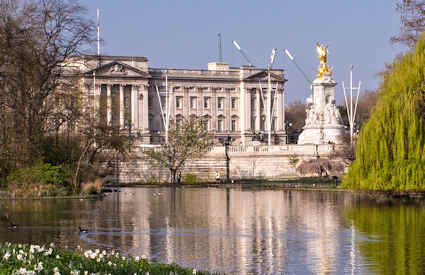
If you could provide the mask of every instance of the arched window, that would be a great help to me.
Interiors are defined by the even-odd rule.
[[[223,132],[224,130],[224,125],[225,117],[223,115],[219,115],[221,116],[218,116],[217,121],[217,126],[216,130],[219,132]]]
[[[233,117],[232,115],[231,122],[231,131],[234,132],[238,131],[238,127],[239,129],[238,125],[239,119],[238,117],[234,115]]]

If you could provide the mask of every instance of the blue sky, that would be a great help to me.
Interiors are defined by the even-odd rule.
[[[282,52],[286,47],[295,57],[296,61],[312,80],[315,76],[318,65],[315,49],[315,42],[321,42],[329,45],[328,63],[334,68],[334,79],[339,83],[337,87],[337,101],[342,102],[342,81],[349,83],[349,65],[354,64],[354,81],[362,80],[362,89],[376,89],[380,83],[375,74],[383,70],[385,63],[391,62],[396,54],[406,50],[402,47],[390,45],[389,38],[399,32],[400,28],[399,14],[395,11],[396,0],[303,0],[268,0],[262,1],[244,0],[144,0],[107,1],[103,0],[88,0],[80,2],[88,8],[88,15],[95,21],[97,8],[101,8],[101,36],[104,41],[101,54],[115,55],[144,56],[148,58],[150,67],[197,68],[206,70],[208,62],[218,61],[217,33],[221,33],[223,42],[223,60],[236,67],[246,64],[231,42],[236,39],[257,67],[265,67],[272,48],[279,48],[279,53],[275,67],[286,70],[286,100],[292,102],[297,99],[303,101],[310,93],[309,87],[302,75]]]

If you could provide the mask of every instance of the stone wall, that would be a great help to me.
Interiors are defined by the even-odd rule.
[[[327,158],[339,147],[332,144],[320,145],[301,145],[289,144],[291,145],[273,146],[229,146],[230,166],[230,178],[234,179],[255,178],[262,178],[275,179],[293,177],[299,176],[296,172],[294,160],[298,160],[297,164],[304,160],[310,159],[318,157]],[[144,159],[139,159],[133,161],[120,163],[118,167],[120,177],[118,180],[122,183],[169,181],[169,171]],[[182,173],[183,175],[190,173],[197,175],[201,179],[209,181],[215,181],[215,174],[217,170],[220,174],[223,180],[226,174],[226,163],[225,150],[224,145],[212,148],[214,149],[203,158],[187,162]],[[116,177],[111,176],[106,180],[111,181],[117,181]],[[142,146],[137,150],[143,150]],[[139,156],[143,154],[138,152]]]

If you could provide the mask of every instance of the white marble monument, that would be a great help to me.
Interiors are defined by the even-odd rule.
[[[312,85],[312,95],[307,98],[306,111],[306,121],[303,130],[298,139],[298,144],[320,144],[333,143],[338,144],[342,143],[342,138],[345,131],[339,111],[335,104],[335,87],[337,84],[332,78],[331,67],[326,64],[328,51],[326,46],[321,45],[317,42],[317,50],[320,63],[317,76]]]

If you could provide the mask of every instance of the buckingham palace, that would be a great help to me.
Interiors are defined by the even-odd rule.
[[[167,113],[171,120],[179,121],[184,118],[200,118],[204,120],[208,128],[219,142],[224,137],[231,136],[235,144],[248,145],[255,143],[267,142],[268,132],[272,133],[270,144],[286,144],[284,85],[286,81],[283,69],[262,69],[251,66],[231,67],[225,62],[211,62],[206,69],[150,68],[146,57],[116,56],[83,56],[71,58],[64,66],[81,76],[80,80],[89,105],[98,115],[98,119],[132,135],[141,143],[150,144],[158,144],[164,140],[164,119]],[[270,117],[266,113],[270,109]]]

